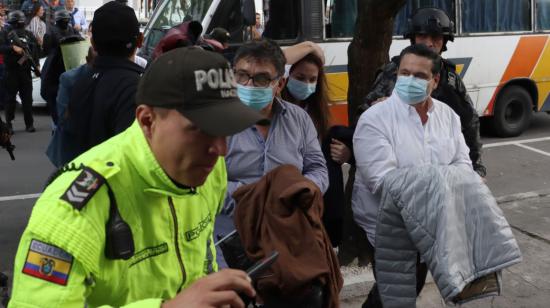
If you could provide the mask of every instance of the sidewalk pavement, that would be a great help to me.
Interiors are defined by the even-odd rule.
[[[550,307],[550,190],[519,194],[496,198],[510,224],[523,255],[523,262],[504,270],[502,275],[503,283],[502,295],[497,297],[479,300],[460,306],[466,308],[496,307],[500,308],[525,307],[531,308],[544,307]],[[344,287],[341,293],[341,299],[342,307],[360,307],[364,300],[374,281],[371,268],[361,268],[350,266],[341,268],[344,278]],[[426,308],[453,307],[444,303],[430,275],[425,286],[417,301],[417,306]]]

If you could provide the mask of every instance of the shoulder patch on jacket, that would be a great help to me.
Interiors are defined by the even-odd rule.
[[[47,243],[33,239],[31,242],[22,273],[60,285],[66,286],[69,276],[73,261],[73,257],[62,249]]]
[[[105,178],[93,170],[87,167],[85,167],[79,175],[71,184],[67,190],[63,195],[61,199],[66,201],[72,205],[75,209],[80,210],[84,207],[87,203],[95,194],[105,182]]]

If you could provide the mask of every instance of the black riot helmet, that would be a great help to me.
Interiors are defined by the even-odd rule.
[[[454,33],[453,35],[454,24],[443,10],[436,8],[421,8],[416,10],[411,19],[409,19],[409,26],[407,32],[404,34],[404,38],[410,39],[413,45],[415,42],[415,34],[434,34],[443,36],[444,40],[442,51],[447,51],[446,45],[447,41],[454,41]]]
[[[55,22],[61,21],[65,20],[68,21],[71,19],[71,15],[67,10],[63,9],[56,11],[54,15]]]
[[[55,12],[54,17],[55,22],[56,26],[57,26],[62,29],[67,29],[70,21],[71,19],[71,14],[66,10],[62,9]]]
[[[21,11],[20,10],[16,10],[9,13],[7,21],[11,26],[24,25],[26,20],[25,14]]]

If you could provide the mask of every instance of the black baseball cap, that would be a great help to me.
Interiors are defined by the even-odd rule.
[[[237,133],[255,124],[265,124],[270,122],[256,111],[243,104],[238,97],[233,72],[228,61],[221,54],[205,50],[196,46],[175,49],[163,54],[152,63],[140,79],[136,99],[137,103],[157,107],[175,109],[191,121],[207,134],[214,136],[229,136]]]
[[[140,25],[133,9],[117,1],[109,1],[95,11],[91,25],[93,40],[97,43],[109,44],[107,43],[123,44],[133,48],[140,31]]]

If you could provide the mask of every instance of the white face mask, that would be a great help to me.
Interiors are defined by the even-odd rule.
[[[287,88],[292,96],[297,99],[301,101],[305,100],[306,99],[314,93],[315,93],[317,84],[316,82],[312,83],[309,83],[303,82],[293,78],[294,77],[289,77],[289,79],[287,83]]]
[[[414,105],[425,101],[428,96],[427,90],[428,86],[428,81],[423,79],[412,76],[398,76],[395,86],[396,91],[398,96],[406,103],[410,105]]]
[[[260,88],[262,87],[251,87],[238,84],[237,89],[238,96],[242,103],[258,111],[262,110],[264,108],[272,102],[274,97],[272,87]]]

